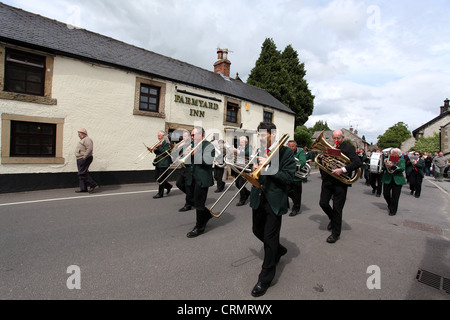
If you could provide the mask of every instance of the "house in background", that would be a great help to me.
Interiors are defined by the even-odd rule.
[[[217,50],[218,58],[209,71],[96,33],[81,29],[0,3],[0,193],[56,188],[76,187],[78,183],[76,161],[74,152],[78,142],[77,129],[86,128],[94,143],[94,161],[90,169],[99,184],[141,183],[154,181],[153,154],[141,161],[137,161],[146,149],[143,143],[150,146],[157,142],[157,134],[161,129],[170,134],[171,142],[178,142],[183,129],[187,131],[200,124],[217,139],[222,139],[234,146],[242,135],[256,142],[256,128],[261,121],[272,122],[293,138],[294,133],[295,113],[266,91],[246,84],[230,77],[230,65],[226,49]]]
[[[440,107],[440,113],[438,116],[424,124],[418,128],[412,131],[413,137],[409,139],[402,144],[401,149],[404,152],[411,150],[419,139],[423,137],[432,137],[435,133],[439,133],[440,139],[440,151],[443,151],[445,155],[450,155],[450,109],[449,100],[448,98],[444,101],[444,105]]]

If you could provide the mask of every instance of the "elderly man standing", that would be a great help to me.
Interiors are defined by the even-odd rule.
[[[76,191],[77,193],[92,192],[99,186],[93,179],[90,174],[88,170],[93,160],[93,140],[89,137],[86,129],[84,127],[78,131],[78,136],[80,140],[75,151],[75,155],[77,160],[77,164],[79,181],[79,185],[80,189]]]
[[[435,170],[435,175],[436,179],[434,180],[439,180],[437,181],[441,182],[443,181],[443,177],[444,171],[448,163],[448,161],[446,157],[444,157],[444,153],[442,151],[433,159],[432,163],[434,164]]]

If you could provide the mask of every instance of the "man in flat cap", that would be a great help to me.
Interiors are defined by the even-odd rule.
[[[93,143],[92,139],[88,135],[87,131],[84,127],[78,130],[78,136],[80,140],[77,145],[75,152],[77,162],[79,181],[79,185],[80,189],[76,191],[77,193],[92,192],[99,186],[93,179],[90,174],[88,170],[93,160]]]

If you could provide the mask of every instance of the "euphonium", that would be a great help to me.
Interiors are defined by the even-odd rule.
[[[355,171],[355,175],[351,176],[347,173],[344,173],[339,176],[332,173],[333,170],[338,169],[344,167],[352,161],[346,156],[342,152],[340,156],[333,156],[328,153],[328,149],[335,149],[332,145],[327,142],[323,136],[323,131],[316,140],[312,146],[312,149],[315,150],[322,151],[315,157],[315,162],[319,168],[336,179],[348,185],[352,184],[358,180],[361,174],[361,169],[359,168]]]

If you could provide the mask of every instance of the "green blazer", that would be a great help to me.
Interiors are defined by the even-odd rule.
[[[297,153],[295,156],[298,160],[295,164],[301,168],[306,165],[306,158],[304,150],[302,148],[298,148]],[[297,177],[294,174],[294,181],[298,182],[299,181],[303,181],[307,179],[301,179]]]
[[[186,182],[188,186],[192,186],[194,180],[197,185],[201,188],[206,188],[210,187],[214,185],[213,172],[213,168],[212,166],[215,155],[215,149],[213,145],[207,141],[203,141],[201,148],[201,154],[199,149],[196,154],[191,157],[191,165],[187,167],[188,169],[187,181]]]
[[[395,184],[400,185],[406,185],[407,183],[404,175],[405,167],[405,161],[404,159],[400,159],[396,169],[395,170],[392,174],[388,172],[384,162],[383,165],[385,171],[382,178],[381,182],[385,184],[390,184],[393,178]]]
[[[163,141],[161,145],[157,147],[154,151],[156,157],[153,163],[157,162],[160,159],[164,159],[155,164],[155,167],[160,168],[167,168],[171,165],[172,161],[170,156],[170,152],[169,150],[171,149],[170,144],[165,141]],[[166,151],[168,152],[166,154],[165,150]]]
[[[288,195],[289,189],[294,177],[296,169],[296,163],[293,151],[289,148],[284,146],[279,149],[279,167],[278,172],[272,175],[265,175],[261,174],[259,181],[261,185],[261,189],[258,189],[254,186],[252,187],[250,197],[250,207],[255,210],[259,207],[261,201],[261,197],[265,197],[271,208],[276,215],[283,215],[287,213],[289,208]],[[273,158],[272,163],[277,162]]]

